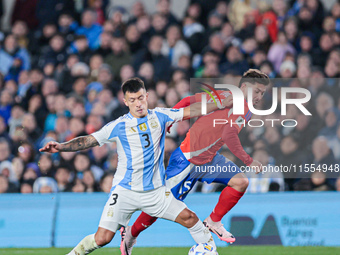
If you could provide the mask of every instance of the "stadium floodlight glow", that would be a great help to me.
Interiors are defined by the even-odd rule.
[[[286,87],[281,89],[281,115],[287,115],[287,105],[292,104],[299,108],[301,112],[305,115],[313,115],[302,105],[311,99],[311,95],[310,91],[304,88],[296,88]],[[244,95],[241,89],[235,85],[227,84],[215,84],[213,88],[220,89],[226,89],[230,90],[233,100],[233,115],[244,115]],[[270,109],[264,110],[259,110],[254,108],[253,104],[252,89],[248,89],[248,105],[249,109],[252,113],[260,116],[264,116],[269,115],[275,112],[277,108],[278,100],[278,92],[277,88],[272,88],[272,105]],[[207,111],[207,105],[206,107],[207,99],[207,95],[203,93],[201,97],[202,101],[202,107],[201,109],[202,115],[206,115]],[[300,93],[306,95],[302,98],[297,98],[291,99],[287,98],[287,93]],[[216,101],[213,97],[215,104],[220,102],[218,100]],[[218,94],[214,89],[214,93],[217,95]]]

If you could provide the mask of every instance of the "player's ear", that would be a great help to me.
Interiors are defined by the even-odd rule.
[[[129,106],[125,98],[125,96],[123,99],[124,103],[127,107]]]
[[[247,86],[246,83],[242,83],[240,87],[240,89],[242,89]]]
[[[147,91],[146,94],[146,100],[148,100],[149,93]]]

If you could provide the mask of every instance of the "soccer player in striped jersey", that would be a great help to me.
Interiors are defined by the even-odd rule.
[[[176,199],[170,191],[165,187],[164,148],[165,135],[168,127],[176,122],[196,116],[201,116],[201,104],[199,103],[180,109],[155,108],[149,111],[147,101],[148,95],[145,89],[143,81],[138,78],[132,78],[122,84],[125,105],[129,107],[129,113],[107,124],[100,130],[87,136],[79,137],[65,143],[49,142],[39,151],[54,153],[62,151],[75,151],[82,150],[114,141],[117,143],[118,163],[117,170],[114,178],[110,195],[103,211],[97,232],[84,238],[68,255],[81,255],[88,254],[110,242],[119,228],[128,224],[131,216],[135,211],[140,210],[152,216],[175,221],[188,228],[194,240],[198,243],[208,243],[215,247],[212,235],[194,213],[188,209],[182,201]],[[126,255],[132,254],[133,239],[131,243],[125,242],[121,249],[122,253]],[[208,104],[208,111],[210,112],[227,105],[227,99],[218,107],[213,103]]]
[[[181,144],[172,154],[166,171],[167,179],[167,185],[171,190],[174,196],[180,200],[184,199],[197,181],[210,183],[214,182],[228,185],[221,193],[217,204],[209,217],[205,219],[204,224],[222,240],[231,243],[235,242],[235,237],[223,227],[221,220],[225,214],[233,208],[244,194],[248,186],[249,181],[245,175],[236,164],[218,153],[219,150],[225,143],[232,153],[240,159],[246,165],[251,167],[258,172],[262,171],[262,166],[260,162],[252,159],[243,149],[239,139],[238,135],[241,130],[250,119],[252,114],[249,110],[247,100],[248,90],[252,89],[253,103],[256,105],[262,98],[270,81],[267,75],[255,69],[249,69],[243,76],[240,81],[239,86],[244,95],[244,106],[245,110],[243,115],[234,115],[232,107],[219,110],[201,117],[194,123],[188,132],[185,139]],[[129,235],[123,236],[124,242],[131,242],[131,238],[135,240],[139,233],[154,223],[157,219],[142,212],[132,227],[127,227],[126,231],[129,231]],[[197,102],[201,101],[201,94],[197,94],[193,96],[185,98],[178,103],[174,108],[181,108]],[[203,168],[215,167],[213,169],[229,169],[229,171],[211,173],[196,171]],[[232,94],[228,91],[217,91],[220,98],[226,100]],[[227,124],[213,125],[215,119],[225,120],[229,120]],[[208,103],[214,100],[210,97]],[[218,96],[213,94],[216,100]]]

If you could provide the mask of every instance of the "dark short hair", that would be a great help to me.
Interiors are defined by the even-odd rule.
[[[239,87],[241,87],[242,84],[246,82],[248,82],[252,84],[258,83],[262,84],[266,86],[270,84],[270,80],[267,74],[264,73],[257,69],[250,69],[244,73],[239,83]]]
[[[134,93],[136,93],[141,89],[145,89],[145,87],[144,83],[140,78],[134,77],[129,79],[124,82],[123,83],[121,87],[124,94],[125,96],[126,92]]]

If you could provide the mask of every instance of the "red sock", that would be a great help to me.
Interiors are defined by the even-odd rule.
[[[212,221],[216,222],[221,221],[221,220],[225,214],[231,210],[238,202],[240,198],[244,195],[244,192],[240,192],[236,190],[229,186],[225,187],[227,188],[224,188],[220,195],[219,200],[213,211],[210,215]]]
[[[157,219],[156,217],[153,217],[143,212],[142,212],[133,225],[131,229],[131,233],[133,237],[137,237],[140,233],[153,224]]]

